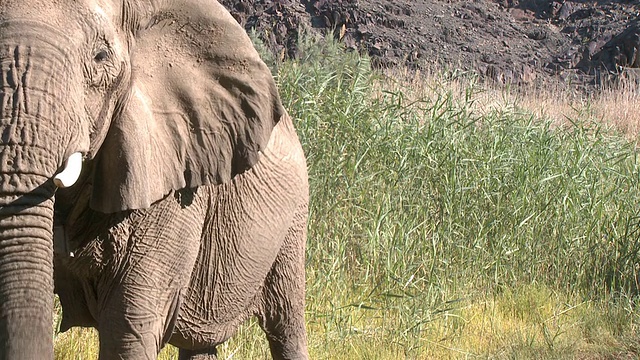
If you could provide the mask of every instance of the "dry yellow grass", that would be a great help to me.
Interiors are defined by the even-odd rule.
[[[404,94],[416,99],[430,98],[434,99],[443,94],[451,94],[453,100],[469,105],[468,112],[480,117],[496,111],[513,110],[521,113],[530,114],[537,119],[551,120],[553,124],[561,126],[577,120],[597,122],[626,134],[630,139],[635,140],[640,134],[640,111],[637,106],[640,102],[640,83],[632,79],[622,79],[617,85],[603,87],[588,94],[580,90],[556,87],[514,88],[502,85],[482,83],[473,74],[460,72],[438,73],[426,71],[395,70],[387,71],[381,84],[388,91],[401,90]],[[472,103],[467,100],[473,98]]]
[[[634,139],[640,134],[640,112],[637,107],[640,102],[640,93],[635,85],[630,82],[625,82],[614,88],[605,88],[591,95],[580,94],[558,89],[540,90],[521,96],[511,95],[515,105],[533,114],[537,117],[550,119],[559,125],[571,120],[579,119],[598,122],[613,127]]]

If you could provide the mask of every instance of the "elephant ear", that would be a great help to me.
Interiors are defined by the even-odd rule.
[[[266,146],[272,130],[284,112],[272,75],[257,53],[245,31],[218,2],[193,0],[184,2],[166,1],[174,6],[141,5],[147,12],[133,14],[134,10],[125,4],[122,22],[135,22],[131,53],[131,90],[116,110],[110,129],[95,160],[91,206],[96,210],[107,213],[132,209],[146,208],[173,190],[222,183],[247,170],[258,161],[259,153]]]

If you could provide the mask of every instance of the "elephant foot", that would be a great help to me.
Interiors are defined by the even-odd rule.
[[[179,360],[217,360],[217,351],[215,347],[203,350],[189,350],[179,349]]]

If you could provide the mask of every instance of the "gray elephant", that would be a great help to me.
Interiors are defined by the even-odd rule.
[[[172,1],[168,0],[4,0],[0,2],[0,310],[0,359],[44,359],[53,357],[51,334],[54,286],[63,307],[62,331],[74,326],[93,326],[99,330],[101,359],[154,359],[167,342],[180,348],[180,358],[215,358],[216,346],[230,337],[241,323],[254,314],[265,331],[274,359],[308,359],[304,318],[304,256],[308,207],[308,185],[305,158],[291,120],[282,106],[272,76],[252,46],[246,34],[222,6],[213,0]]]

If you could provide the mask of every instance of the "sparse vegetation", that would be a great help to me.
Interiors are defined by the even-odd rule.
[[[311,357],[315,359],[560,359],[594,359],[635,358],[640,356],[638,297],[640,234],[640,166],[634,134],[624,133],[610,117],[602,98],[575,103],[562,122],[526,99],[504,90],[498,101],[482,104],[491,90],[463,74],[451,73],[392,84],[390,79],[371,71],[368,58],[345,52],[337,44],[304,37],[300,45],[301,59],[274,65],[284,102],[295,120],[308,158],[312,198],[307,257],[307,316]],[[268,359],[268,346],[257,325],[250,323],[220,349],[220,359]],[[77,331],[56,335],[58,359],[92,358],[87,332]],[[168,348],[162,358],[175,356],[175,349]],[[630,102],[638,104],[635,92]]]

